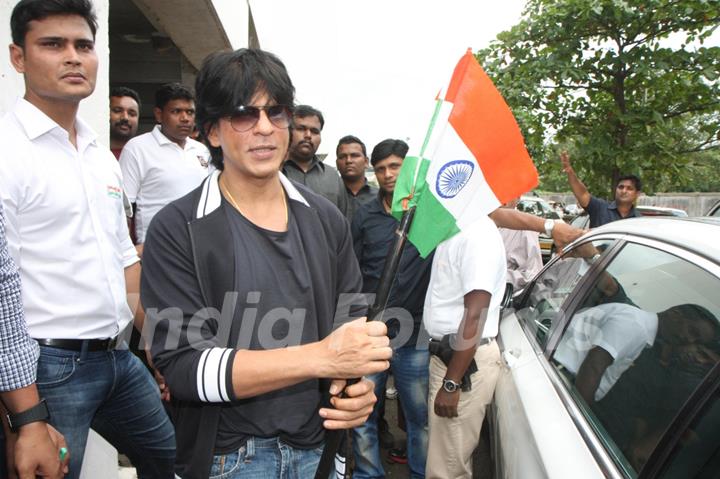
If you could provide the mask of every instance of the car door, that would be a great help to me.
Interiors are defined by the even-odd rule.
[[[709,416],[715,421],[710,432],[695,428],[684,437],[677,432],[697,414],[695,406],[708,391],[717,390],[717,371],[720,358],[720,267],[702,256],[662,242],[627,236],[606,261],[566,305],[567,320],[552,330],[544,352],[554,372],[560,377],[563,388],[582,415],[577,422],[579,428],[590,427],[584,432],[590,450],[600,462],[611,459],[611,465],[625,477],[655,477],[663,469],[668,478],[712,477],[706,464],[717,454],[720,443],[713,431],[720,427],[715,416]],[[704,460],[690,468],[670,469],[664,465],[669,461],[672,444],[688,451],[694,441],[702,442],[708,450],[692,453]],[[601,366],[599,358],[604,355],[607,361]]]
[[[516,301],[516,310],[505,314],[500,326],[501,344],[507,368],[498,385],[494,403],[500,468],[505,477],[602,477],[653,478],[718,477],[720,414],[717,404],[720,376],[720,268],[715,262],[694,253],[656,241],[626,236],[614,242],[597,236],[577,245],[541,272],[526,293]],[[603,355],[609,360],[602,369],[594,359]],[[589,263],[586,272],[578,260]]]
[[[553,332],[563,320],[565,306],[571,299],[575,291],[580,289],[585,279],[617,242],[613,237],[586,241],[577,247],[577,257],[570,254],[554,259],[513,302],[513,307],[506,310],[501,321],[499,339],[505,366],[496,386],[493,408],[490,416],[497,476],[517,479],[577,477],[576,471],[582,471],[586,478],[605,477],[593,456],[588,451],[583,438],[567,410],[567,406],[558,393],[557,379],[552,372],[544,352]],[[587,258],[579,257],[581,251]]]

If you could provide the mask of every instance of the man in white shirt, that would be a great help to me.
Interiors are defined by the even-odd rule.
[[[694,304],[680,304],[658,313],[653,313],[625,303],[607,303],[582,310],[573,317],[558,346],[554,358],[576,377],[575,382],[578,391],[589,405],[604,398],[623,374],[628,370],[645,349],[651,347],[657,338],[676,346],[707,343],[717,336],[718,320],[704,307]]]
[[[135,224],[135,237],[141,255],[146,232],[151,220],[160,209],[170,202],[183,196],[198,186],[208,173],[209,152],[205,146],[189,137],[193,130],[195,117],[195,105],[193,93],[186,87],[177,83],[169,83],[157,90],[154,111],[155,118],[158,123],[152,131],[136,137],[127,142],[121,153],[119,161],[123,176],[124,188],[130,202],[136,205]]]
[[[429,412],[428,451],[426,470],[426,478],[472,478],[471,456],[478,442],[486,407],[492,399],[496,382],[500,371],[500,356],[499,349],[494,339],[498,332],[499,314],[505,286],[505,253],[501,237],[493,221],[487,217],[483,217],[437,247],[433,261],[431,276],[424,308],[424,325],[431,338],[430,353],[428,408]]]
[[[23,0],[15,6],[11,19],[12,39],[10,58],[15,70],[24,75],[26,94],[0,122],[0,141],[8,154],[0,158],[0,196],[6,213],[8,246],[21,274],[28,332],[40,345],[36,384],[41,396],[46,400],[50,423],[64,435],[71,453],[69,478],[79,477],[88,431],[91,426],[131,458],[141,477],[172,478],[175,453],[174,430],[162,406],[155,382],[139,360],[127,350],[114,350],[114,344],[133,319],[126,293],[138,295],[140,263],[129,237],[123,207],[120,169],[110,150],[99,144],[93,131],[77,115],[80,101],[94,92],[98,63],[94,45],[97,20],[89,0]]]
[[[539,237],[538,232],[529,230],[517,230],[499,227],[498,229],[502,237],[506,253],[507,273],[507,282],[512,284],[514,291],[518,291],[523,288],[543,267],[542,258],[539,242]],[[510,209],[515,209],[519,199],[516,198],[503,205],[503,208]]]

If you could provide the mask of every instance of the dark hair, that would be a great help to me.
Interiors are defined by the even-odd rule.
[[[667,311],[674,311],[688,320],[699,320],[707,322],[712,328],[713,332],[713,336],[712,340],[718,340],[720,335],[720,324],[715,316],[706,308],[697,304],[686,303],[674,306],[668,309]]]
[[[307,105],[297,105],[294,110],[293,116],[299,118],[303,118],[307,117],[314,116],[318,117],[320,124],[321,131],[324,127],[324,123],[325,123],[323,115],[319,110],[311,106]]]
[[[638,191],[642,191],[642,185],[641,181],[639,177],[635,175],[623,175],[618,178],[618,181],[615,187],[617,187],[621,181],[628,180],[630,180],[634,185],[636,190]]]
[[[404,159],[409,149],[408,145],[404,141],[397,139],[386,139],[377,144],[373,149],[370,159],[371,165],[375,166],[378,162],[383,160],[392,155],[395,155]]]
[[[109,97],[130,97],[134,99],[140,109],[141,105],[141,101],[138,92],[130,88],[121,86],[119,87],[115,87],[111,88]]]
[[[28,26],[31,21],[42,20],[51,16],[66,15],[77,15],[82,17],[87,23],[92,33],[94,40],[98,26],[96,15],[89,0],[22,0],[16,4],[12,12],[10,21],[13,43],[19,46],[24,47],[25,38],[29,28]]]
[[[155,93],[155,108],[163,109],[167,103],[173,100],[181,99],[191,101],[195,100],[194,96],[191,90],[186,86],[176,82],[172,83],[167,83],[161,86]]]
[[[338,152],[341,145],[348,144],[352,144],[356,143],[360,145],[362,150],[363,156],[367,157],[366,148],[365,144],[361,140],[355,136],[351,135],[346,135],[340,139],[336,148],[336,156]]]
[[[207,133],[221,118],[229,115],[237,106],[249,104],[257,93],[264,92],[269,99],[281,105],[286,105],[292,109],[295,90],[284,65],[278,57],[268,52],[258,49],[248,49],[244,48],[234,51],[222,51],[211,54],[204,60],[196,79],[195,88],[197,96],[195,120],[201,137],[211,152],[211,163],[219,170],[223,170],[223,158],[221,148],[211,146],[207,140]]]

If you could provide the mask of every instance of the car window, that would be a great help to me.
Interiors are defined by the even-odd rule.
[[[562,305],[578,283],[599,255],[610,247],[616,240],[598,240],[579,245],[559,258],[537,277],[530,288],[528,293],[522,297],[522,303],[515,305],[517,317],[533,330],[540,346],[544,347],[547,341],[549,332],[562,317]]]
[[[522,200],[518,203],[517,208],[519,211],[528,213],[537,216],[542,216],[542,212],[538,202],[527,200]]]
[[[631,476],[640,472],[668,426],[709,371],[720,360],[720,297],[720,280],[690,261],[652,247],[630,243],[625,246],[596,278],[568,323],[551,358],[551,363],[564,378],[572,394],[618,463]]]
[[[697,479],[717,477],[718,471],[720,471],[720,391],[716,390],[714,394],[698,416],[683,433],[681,438],[671,456],[671,460],[659,477],[663,479]]]
[[[719,203],[714,207],[714,209],[709,216],[720,217],[720,203]]]
[[[581,215],[574,218],[571,222],[571,226],[572,226],[579,229],[586,229],[588,228],[589,220],[589,216],[587,215]]]

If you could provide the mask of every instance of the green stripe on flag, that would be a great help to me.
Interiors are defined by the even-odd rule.
[[[416,247],[423,258],[427,257],[439,243],[452,236],[460,231],[456,224],[456,219],[448,212],[431,192],[427,190],[427,194],[421,194],[417,206],[413,222],[409,231],[408,238]],[[424,191],[428,189],[427,182],[423,186]]]
[[[413,193],[414,197],[408,201],[407,209],[417,204],[417,200],[414,190],[415,175],[418,165],[424,169],[416,176],[424,182],[424,180],[427,169],[427,161],[421,163],[418,157],[408,156],[403,161],[402,167],[395,184],[392,205],[392,214],[400,221],[405,210],[403,200]]]
[[[415,189],[413,198],[409,202],[408,207],[415,206],[417,207],[413,221],[407,238],[414,244],[423,258],[427,257],[439,243],[455,234],[459,231],[454,218],[442,205],[432,193],[429,186],[425,180],[430,163],[428,159],[423,159],[420,163],[418,175],[418,183]],[[412,191],[415,170],[419,160],[417,157],[406,157],[395,186],[392,208],[393,215],[400,220],[404,211],[402,202]]]

